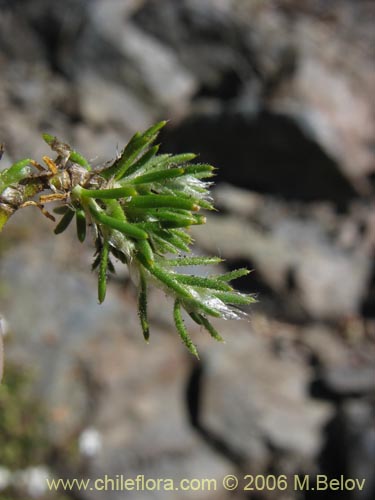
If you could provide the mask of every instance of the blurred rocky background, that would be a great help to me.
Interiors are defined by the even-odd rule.
[[[375,206],[374,20],[374,2],[363,0],[131,0],[0,0],[0,141],[7,145],[1,168],[25,156],[39,158],[48,152],[39,135],[47,131],[69,142],[98,165],[114,157],[133,133],[163,118],[171,120],[162,138],[165,152],[199,151],[201,159],[218,167],[214,196],[221,213],[209,214],[207,226],[194,231],[197,252],[222,255],[229,269],[242,264],[255,270],[237,285],[258,294],[259,303],[250,310],[249,321],[218,323],[227,344],[216,344],[191,325],[202,359],[196,364],[180,343],[171,323],[171,305],[160,292],[151,293],[152,337],[148,346],[140,336],[133,289],[120,265],[104,305],[97,306],[95,275],[89,272],[93,247],[79,244],[71,232],[55,238],[52,223],[30,208],[16,214],[2,233],[0,243],[0,306],[6,353],[5,380],[0,389],[0,499],[43,499],[140,498],[292,500],[326,499],[369,500],[375,497],[373,466],[375,458],[374,398],[375,376]],[[218,491],[180,492],[112,492],[76,491],[54,494],[46,490],[45,477],[102,477],[106,474],[158,478],[215,478]],[[367,479],[364,491],[291,491],[226,492],[220,485],[225,474],[287,474],[319,474]]]

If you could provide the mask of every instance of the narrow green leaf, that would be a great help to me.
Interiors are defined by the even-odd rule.
[[[157,218],[161,221],[172,222],[177,225],[173,227],[187,227],[191,225],[196,224],[196,219],[190,214],[192,213],[186,212],[190,215],[184,215],[171,211],[161,209],[158,211],[152,209],[148,209],[154,211],[150,214]]]
[[[141,156],[139,160],[138,160],[129,167],[126,172],[121,179],[121,182],[127,182],[127,179],[137,172],[142,170],[148,166],[151,166],[156,159],[155,156],[159,149],[159,145],[153,146]],[[163,154],[159,156],[164,156]]]
[[[245,268],[239,268],[239,269],[228,272],[214,277],[218,280],[228,282],[239,278],[248,275],[251,271]]]
[[[4,226],[12,214],[12,211],[10,211],[2,207],[0,202],[0,232],[1,232]]]
[[[144,271],[140,268],[140,288],[138,298],[138,312],[143,333],[144,339],[148,342],[150,334],[149,329],[149,325],[147,311],[147,282]]]
[[[68,227],[72,220],[74,216],[74,211],[68,209],[61,219],[57,225],[54,230],[54,232],[56,235],[61,233]]]
[[[82,188],[81,191],[82,195],[89,198],[103,199],[116,199],[128,197],[137,195],[137,191],[131,186],[125,186],[120,188],[106,189],[88,189]]]
[[[193,196],[184,192],[183,191],[184,187],[182,183],[180,190],[176,189],[167,188],[163,188],[163,192],[169,195],[177,197],[182,200],[190,201],[202,208],[209,210],[215,210],[215,209],[211,202],[204,199],[199,195]]]
[[[174,291],[182,298],[193,300],[193,298],[188,289],[181,284],[177,282],[171,274],[165,271],[158,265],[155,262],[153,266],[150,266],[146,259],[142,255],[138,255],[143,265],[160,281],[165,284],[169,288]]]
[[[201,225],[206,223],[207,221],[206,217],[202,215],[193,214],[192,216],[194,221],[193,224],[194,225]]]
[[[154,262],[154,255],[151,246],[147,240],[138,240],[137,243],[137,247],[138,251],[147,262],[149,266],[152,266]]]
[[[214,279],[203,277],[189,275],[179,274],[174,274],[174,278],[180,283],[196,287],[205,288],[223,291],[230,291],[233,289],[225,283],[219,281]]]
[[[182,341],[191,353],[199,359],[199,357],[197,349],[190,338],[183,321],[181,310],[180,302],[176,299],[174,306],[174,319],[177,330],[180,336]]]
[[[65,205],[60,205],[62,206],[55,207],[53,210],[54,213],[61,215],[65,214],[69,209],[70,211],[69,207]]]
[[[86,219],[85,214],[83,210],[80,209],[76,211],[76,224],[77,236],[80,242],[84,242],[86,235]]]
[[[209,333],[214,339],[220,342],[224,342],[224,340],[218,332],[214,327],[209,320],[202,315],[198,314],[198,316],[201,322],[201,324]]]
[[[193,240],[190,234],[188,234],[185,230],[181,229],[173,229],[168,232],[170,233],[177,237],[186,244],[189,245],[193,242]]]
[[[91,167],[87,159],[82,155],[78,152],[74,150],[70,150],[69,158],[72,162],[77,164],[85,168],[89,171],[91,170]],[[61,142],[56,137],[46,133],[45,132],[42,136],[45,142],[54,149],[53,147],[54,143],[57,143]]]
[[[174,254],[178,254],[180,252],[180,248],[178,248],[169,242],[153,233],[151,237],[153,244],[156,253],[163,254],[170,253]]]
[[[32,160],[27,158],[18,162],[14,164],[10,167],[0,172],[0,194],[8,187],[12,184],[17,184],[23,179],[30,175],[31,171],[30,164]]]
[[[140,229],[148,233],[155,232],[161,229],[161,227],[160,222],[154,221],[156,222],[133,222],[132,220],[132,223],[135,227]]]
[[[73,149],[70,153],[69,159],[74,163],[75,163],[85,168],[89,171],[91,171],[91,167],[87,159],[82,155],[78,152],[74,150]]]
[[[178,266],[204,265],[214,265],[223,262],[223,259],[216,257],[182,257],[174,259],[165,259],[162,264],[175,267]]]
[[[196,198],[195,200],[196,204],[203,208],[207,210],[215,210],[215,209],[212,203],[204,199],[200,198]]]
[[[160,213],[162,218],[164,213],[167,219],[169,214],[177,215],[186,217],[191,218],[192,214],[191,210],[172,208],[174,209],[163,208],[147,208],[141,207],[133,208],[126,207],[126,211],[128,218],[135,221],[144,222],[148,221],[153,218],[157,218]]]
[[[214,176],[213,171],[216,169],[212,166],[207,164],[193,164],[195,165],[190,165],[186,167],[185,167],[184,171],[185,169],[184,175],[192,175],[197,178],[202,178]]]
[[[108,261],[109,253],[109,244],[107,239],[104,239],[102,248],[100,254],[100,260],[98,276],[98,298],[100,304],[104,301],[106,294],[107,272]]]
[[[162,229],[168,230],[178,228],[182,228],[189,227],[195,223],[195,219],[188,219],[190,220],[182,219],[177,219],[177,217],[175,221],[162,220],[153,222],[134,222],[134,226],[135,226],[148,232],[156,232]]]
[[[174,228],[175,226],[180,227],[182,225],[170,223],[167,221],[163,221],[141,222],[134,222],[132,219],[132,224],[136,227],[148,233],[155,232],[159,232],[159,231],[164,229],[167,231],[170,227]]]
[[[142,136],[145,140],[149,140],[154,137],[154,135],[159,133],[159,132],[167,123],[166,119],[165,121],[161,121],[152,126],[143,133]]]
[[[127,202],[127,206],[137,208],[156,208],[160,207],[171,208],[178,208],[196,211],[198,209],[197,204],[194,200],[189,199],[185,199],[175,196],[170,196],[150,194],[151,195],[137,196],[133,197],[130,201]]]
[[[158,172],[166,172],[170,170],[172,171],[180,167],[185,169],[185,167],[181,167],[183,164],[195,158],[197,155],[190,153],[187,154],[177,155],[174,156],[170,154],[162,154],[148,158],[147,157],[147,161],[142,161],[142,165],[139,164],[140,160],[139,160],[129,168],[123,178],[125,180],[132,176],[132,181],[139,178],[133,175],[138,172],[139,176],[141,175],[152,174]],[[146,153],[144,156],[146,157]]]
[[[182,238],[180,234],[176,233],[174,229],[172,230],[165,230],[155,231],[156,235],[160,237],[180,250],[184,252],[189,253],[190,251],[189,243],[186,243],[186,239]]]
[[[191,306],[200,309],[204,312],[212,316],[217,317],[221,316],[220,312],[208,306],[202,301],[193,296],[189,290],[189,289],[184,286],[176,281],[173,274],[167,272],[161,267],[156,263],[152,266],[150,266],[140,253],[139,258],[141,262],[149,271],[152,274],[160,281],[166,285],[170,289],[174,291],[178,296],[189,304],[189,308]]]
[[[168,158],[163,159],[159,164],[158,162],[158,168],[164,168],[162,169],[170,168],[174,166],[180,166],[193,160],[197,157],[197,155],[193,153],[181,153],[183,154],[173,155],[169,155]]]
[[[138,212],[138,214],[143,214],[137,216],[137,212],[133,211],[128,211],[129,216],[133,219],[138,221],[135,224],[146,231],[156,231],[161,228],[178,228],[189,227],[192,225],[203,224],[206,220],[205,216],[196,216],[187,211],[188,215],[183,215],[170,210],[160,209],[144,209],[144,212]],[[142,217],[146,218],[151,216],[159,221],[145,222],[138,222]]]
[[[114,176],[117,181],[122,178],[126,173],[138,156],[143,152],[145,148],[151,145],[155,140],[161,128],[165,126],[166,122],[162,121],[151,127],[142,134],[136,133],[125,148],[120,156],[113,165],[101,173],[107,179]]]
[[[203,216],[196,216],[192,215],[190,218],[179,216],[177,213],[174,217],[164,218],[159,221],[159,227],[164,229],[187,228],[193,225],[205,224],[207,219]]]
[[[91,204],[89,206],[90,211],[94,217],[97,221],[103,224],[119,231],[125,235],[137,239],[148,239],[148,234],[144,231],[133,224],[126,222],[107,215],[103,212],[94,208]]]
[[[101,255],[100,254],[100,250],[98,254],[95,254],[95,257],[93,262],[91,266],[91,269],[94,270],[99,266],[100,262]]]
[[[119,220],[121,220],[125,222],[127,221],[124,211],[119,201],[118,201],[114,199],[109,199],[105,201],[106,210],[106,215],[113,217]]]
[[[240,292],[215,292],[214,294],[217,298],[221,300],[227,304],[240,305],[249,305],[249,304],[257,302],[255,298],[251,295],[247,295],[239,293]]]
[[[139,132],[136,132],[130,140],[127,145],[123,150],[120,155],[114,162],[112,165],[106,168],[101,171],[101,175],[106,179],[110,179],[116,175],[120,178],[119,173],[124,174],[124,170],[130,157],[131,162],[133,158],[135,156],[140,152],[137,148],[139,148],[139,141],[143,135]]]
[[[182,168],[172,168],[172,169],[156,171],[157,172],[152,172],[141,175],[132,180],[132,184],[136,185],[141,184],[151,183],[164,181],[173,178],[178,177],[184,174],[185,170]]]
[[[108,260],[108,270],[113,274],[115,274],[116,271],[114,266],[111,260],[109,258]]]
[[[43,132],[42,137],[46,143],[50,146],[55,142],[57,138],[56,137],[46,133],[44,133]]]
[[[194,322],[201,326],[202,326],[201,315],[195,312],[188,312],[189,316],[193,319]]]
[[[121,251],[116,248],[110,244],[110,251],[114,256],[117,259],[124,264],[128,265],[128,260],[125,254]]]

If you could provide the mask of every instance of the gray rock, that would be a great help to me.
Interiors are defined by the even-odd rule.
[[[368,195],[373,192],[367,176],[375,171],[370,131],[375,127],[371,107],[373,71],[372,58],[373,35],[368,21],[373,15],[373,7],[368,4],[347,2],[330,4],[322,8],[320,2],[311,2],[306,10],[294,2],[292,8],[286,4],[276,6],[273,2],[219,2],[196,2],[191,0],[177,3],[170,0],[159,2],[148,0],[135,12],[133,19],[142,29],[160,39],[177,53],[185,65],[194,73],[199,85],[198,97],[219,102],[223,110],[218,113],[193,113],[168,133],[168,148],[200,150],[204,160],[220,166],[222,179],[260,191],[280,194],[286,197],[308,200],[327,199],[343,205],[360,193]],[[332,24],[327,28],[327,17]]]
[[[227,473],[234,470],[232,464],[227,460],[215,454],[198,436],[187,422],[183,390],[190,368],[190,364],[183,350],[178,348],[178,341],[167,332],[154,328],[151,345],[141,347],[142,353],[134,342],[129,342],[125,345],[122,336],[111,336],[111,344],[102,339],[91,341],[82,357],[93,379],[101,384],[101,396],[92,417],[92,423],[101,435],[103,445],[101,451],[91,460],[86,472],[89,477],[102,477],[110,470],[112,477],[122,474],[133,479],[141,472],[146,478],[171,478],[177,482],[184,477],[191,478],[211,477],[219,481]],[[151,498],[168,498],[169,493],[162,491],[150,492]],[[222,491],[219,487],[217,492],[202,492],[202,498],[212,499]],[[127,492],[128,498],[140,498],[145,494],[141,492]],[[123,492],[107,492],[109,498],[123,498]],[[182,498],[194,498],[193,492],[181,492]],[[86,498],[92,498],[91,492]]]
[[[326,369],[323,376],[328,388],[338,395],[357,395],[370,394],[373,392],[374,388],[375,364],[370,362],[368,363],[361,363],[360,367],[355,364],[331,367]]]
[[[324,236],[313,223],[310,228],[307,221],[284,220],[278,227],[274,234],[275,239],[284,242],[288,247],[288,251],[294,251],[296,259],[295,272],[296,289],[300,291],[304,307],[309,311],[312,316],[317,318],[338,317],[359,312],[361,304],[366,292],[371,263],[370,257],[360,252],[344,252],[337,246],[324,241]]]
[[[230,461],[218,455],[200,438],[189,424],[184,393],[186,383],[192,368],[192,361],[176,334],[163,319],[154,317],[150,345],[145,344],[139,328],[134,294],[130,291],[116,294],[116,286],[109,286],[106,301],[102,306],[97,305],[95,276],[88,273],[85,251],[69,231],[60,240],[46,234],[50,222],[42,220],[40,227],[34,223],[30,237],[30,244],[12,248],[2,260],[0,279],[6,291],[3,295],[2,308],[6,310],[11,332],[7,340],[7,359],[32,368],[35,381],[34,390],[48,410],[49,417],[47,435],[56,450],[64,449],[67,443],[81,442],[85,430],[94,428],[100,444],[88,455],[82,447],[82,454],[72,465],[68,461],[58,462],[57,474],[76,476],[78,470],[81,475],[98,478],[120,474],[135,478],[141,471],[146,478],[170,478],[174,479],[211,477],[221,484],[222,476],[235,471]],[[225,491],[205,491],[202,498],[228,498]],[[152,499],[166,498],[164,491],[153,491]],[[122,498],[124,492],[108,492],[108,498]],[[7,228],[11,235],[14,227],[22,228],[12,221]],[[187,499],[193,498],[196,493],[186,492],[180,496]],[[129,492],[129,498],[138,498],[144,494]],[[93,498],[93,493],[89,491],[85,498]]]
[[[317,359],[320,365],[327,368],[340,365],[344,365],[347,363],[350,356],[350,350],[347,345],[343,342],[342,336],[323,325],[312,325],[306,327],[303,331],[303,336],[301,336],[301,341]]]
[[[155,120],[155,116],[150,108],[149,108],[133,94],[123,86],[109,82],[107,80],[97,77],[93,72],[86,72],[79,76],[79,87],[80,109],[85,122],[93,128],[98,126],[107,129],[112,125],[122,128],[129,129],[133,133],[136,131],[145,129]]]
[[[49,433],[52,443],[61,444],[69,436],[77,432],[84,423],[90,408],[90,395],[87,390],[79,361],[79,356],[89,338],[108,334],[112,329],[111,325],[122,325],[121,312],[128,306],[112,302],[110,292],[108,302],[104,308],[97,307],[95,277],[88,274],[86,266],[83,274],[76,270],[66,274],[66,269],[74,252],[79,252],[78,246],[65,242],[70,247],[70,251],[59,241],[47,237],[44,241],[40,239],[42,235],[39,230],[39,237],[35,242],[35,248],[25,245],[13,250],[7,258],[2,260],[1,281],[8,284],[7,293],[3,298],[3,303],[6,310],[11,332],[7,339],[7,357],[31,368],[37,381],[35,390],[49,409],[51,417]],[[64,261],[63,253],[71,257]],[[75,262],[79,267],[79,259]]]
[[[283,306],[284,312],[292,317],[310,317],[318,319],[334,319],[359,314],[369,286],[372,257],[371,245],[373,229],[371,210],[364,203],[361,211],[354,207],[346,216],[336,214],[330,205],[318,204],[305,206],[299,203],[289,204],[269,196],[264,196],[225,184],[218,184],[214,191],[216,206],[226,212],[225,216],[210,215],[204,231],[197,227],[194,232],[198,245],[207,252],[218,254],[233,263],[247,261],[255,272],[242,282],[253,290],[252,281],[270,295],[270,291],[274,292],[273,300]],[[361,234],[361,226],[366,228]]]
[[[89,67],[91,72],[99,74],[106,80],[120,82],[130,90],[137,98],[147,102],[153,109],[180,109],[191,96],[195,90],[195,81],[193,77],[180,63],[173,50],[159,42],[156,38],[150,37],[132,24],[128,18],[134,8],[133,2],[98,1],[90,9],[90,15],[89,24],[76,44],[76,57],[83,60],[85,67]]]
[[[355,491],[353,498],[356,500],[369,500],[374,495],[375,489],[375,483],[373,471],[373,466],[375,459],[375,432],[373,426],[373,408],[370,401],[362,400],[357,401],[350,400],[345,404],[343,412],[347,427],[348,452],[348,467],[351,477],[365,478],[365,486],[363,491]]]
[[[179,59],[196,78],[199,94],[203,95],[220,97],[227,99],[233,98],[232,92],[242,85],[246,78],[253,79],[255,75],[252,50],[247,46],[244,36],[246,30],[235,18],[230,2],[224,1],[219,2],[213,1],[200,2],[193,0],[183,0],[177,4],[171,0],[162,0],[162,2],[147,1],[133,14],[133,21],[145,32],[151,34],[173,50]]]
[[[317,141],[302,129],[294,117],[264,109],[254,114],[227,106],[224,110],[217,112],[198,111],[190,115],[173,127],[166,130],[163,142],[165,150],[176,152],[186,150],[199,151],[203,161],[219,167],[218,180],[223,181],[255,191],[284,197],[291,200],[314,201],[330,200],[342,208],[358,195],[358,191],[341,171],[338,162],[328,155]]]
[[[3,4],[0,19],[0,44],[2,56],[0,60],[1,65],[4,66],[7,60],[35,61],[35,54],[41,54],[43,58],[45,55],[43,44],[38,38],[25,17],[21,16],[17,16],[16,12],[12,9],[13,5],[3,6]],[[13,36],[16,31],[18,36]],[[9,4],[14,3],[15,2],[9,2]]]
[[[270,346],[265,339],[253,334],[246,324],[237,324],[235,335],[231,335],[225,351],[214,345],[206,354],[206,365],[203,382],[201,421],[204,428],[222,437],[231,447],[235,449],[254,467],[260,459],[266,462],[270,455],[265,443],[270,443],[276,448],[288,454],[291,460],[313,460],[322,448],[321,429],[331,414],[330,405],[308,399],[306,390],[311,376],[309,369],[296,361],[278,359],[270,350]]]
[[[370,54],[365,48],[365,43],[373,43],[370,29],[359,32],[349,40],[346,31],[353,28],[348,26],[348,16],[361,16],[365,24],[364,10],[346,1],[341,9],[336,11],[336,28],[330,30],[317,18],[302,18],[295,23],[295,43],[298,47],[299,62],[298,69],[288,90],[284,87],[280,88],[280,94],[274,96],[273,109],[295,116],[298,121],[306,127],[324,149],[340,166],[345,174],[351,177],[359,189],[369,192],[370,187],[365,182],[365,176],[374,170],[374,160],[371,148],[365,146],[370,144],[370,131],[374,124],[370,103],[373,71],[369,64]],[[321,46],[329,47],[329,50],[320,50]],[[359,66],[363,69],[359,71],[353,70]],[[311,81],[316,82],[312,87]]]

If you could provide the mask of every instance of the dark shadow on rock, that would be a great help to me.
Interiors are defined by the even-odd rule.
[[[63,76],[69,80],[72,76],[64,66],[64,58],[73,58],[74,54],[73,50],[75,44],[88,21],[88,12],[89,4],[83,0],[67,0],[62,3],[49,2],[48,0],[34,0],[32,3],[25,0],[5,1],[5,6],[15,13],[18,20],[23,20],[31,28],[43,49],[44,53],[39,55],[40,59],[46,59],[52,71]],[[22,40],[22,33],[18,44],[27,44],[27,40]],[[80,66],[76,59],[75,63]]]
[[[368,291],[364,300],[361,307],[361,314],[366,318],[370,318],[375,319],[375,260],[374,260]]]
[[[319,362],[312,357],[312,364],[315,368],[317,376],[310,386],[310,393],[313,398],[328,401],[335,404],[335,412],[332,418],[325,426],[322,432],[324,444],[317,460],[320,475],[326,476],[328,482],[333,479],[338,480],[342,477],[346,479],[362,481],[364,478],[364,491],[359,491],[357,487],[351,490],[346,488],[335,490],[329,489],[318,491],[316,481],[310,481],[310,491],[306,491],[305,500],[336,500],[356,500],[360,498],[366,500],[374,498],[374,484],[367,472],[373,469],[369,461],[370,450],[373,445],[371,437],[372,427],[371,397],[362,393],[352,391],[343,394],[336,391],[326,383]],[[367,417],[363,418],[363,408],[367,409]],[[350,406],[358,410],[350,412]]]
[[[196,363],[187,382],[186,389],[186,402],[187,412],[191,425],[208,445],[217,453],[223,456],[234,464],[239,467],[243,466],[246,462],[245,457],[242,457],[237,451],[233,449],[223,436],[217,434],[204,426],[201,421],[201,404],[203,387],[204,365],[204,361],[203,359],[198,363]]]
[[[182,0],[178,2],[171,0],[147,0],[134,14],[131,19],[134,24],[172,49],[185,67],[194,74],[200,84],[197,91],[196,96],[216,97],[224,101],[229,100],[239,95],[247,79],[263,79],[254,48],[249,40],[248,27],[242,25],[232,16],[208,2],[193,2]]]
[[[236,289],[243,292],[250,293],[255,293],[263,296],[267,295],[275,299],[275,293],[272,289],[262,277],[256,267],[252,262],[247,259],[227,259],[225,262],[226,269],[227,267],[229,271],[233,271],[240,268],[246,268],[253,271],[249,274],[240,278],[231,281],[231,285]]]
[[[175,128],[167,128],[162,139],[165,151],[178,152],[188,150],[200,152],[200,161],[211,163],[218,167],[217,181],[225,181],[255,191],[277,195],[292,200],[312,201],[327,200],[334,202],[339,208],[345,208],[346,204],[357,195],[350,182],[341,172],[338,166],[315,141],[308,131],[290,117],[262,110],[259,114],[247,115],[237,112],[226,112],[191,116]]]

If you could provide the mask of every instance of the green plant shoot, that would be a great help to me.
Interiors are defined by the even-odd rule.
[[[147,311],[147,296],[150,283],[160,286],[174,300],[173,317],[177,331],[183,343],[193,355],[198,356],[198,351],[191,339],[184,323],[183,310],[216,340],[223,340],[208,318],[239,319],[245,315],[239,307],[248,305],[256,301],[252,295],[237,292],[229,283],[249,273],[248,269],[240,269],[222,274],[192,275],[176,271],[183,266],[198,266],[217,265],[223,261],[218,257],[191,256],[190,226],[204,224],[207,218],[199,212],[214,209],[209,193],[210,179],[214,174],[214,166],[193,162],[197,155],[190,153],[175,155],[158,154],[159,147],[153,143],[166,122],[160,122],[142,133],[136,133],[118,157],[111,164],[101,168],[93,168],[81,154],[49,134],[43,134],[44,140],[56,154],[56,158],[43,157],[44,166],[31,159],[22,160],[0,173],[0,231],[11,215],[19,209],[31,206],[38,207],[49,219],[56,219],[45,207],[49,202],[59,202],[53,212],[63,215],[54,230],[56,234],[62,233],[75,218],[78,241],[84,242],[89,225],[92,230],[96,252],[94,256],[93,269],[98,268],[98,299],[101,304],[105,300],[108,272],[114,272],[113,258],[131,267],[138,286],[138,313],[144,338],[148,342],[150,333]]]

